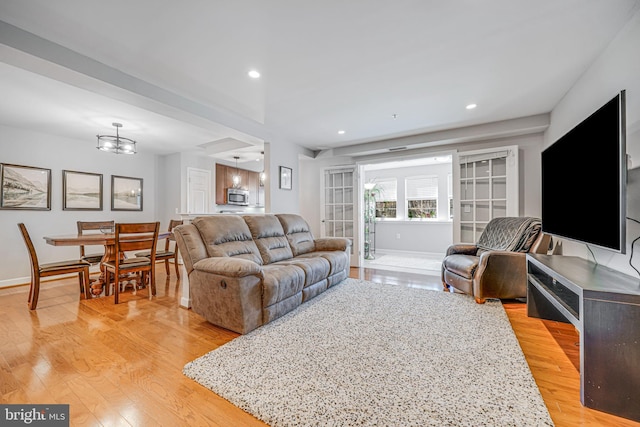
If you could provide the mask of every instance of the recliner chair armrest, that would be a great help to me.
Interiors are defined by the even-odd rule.
[[[330,237],[326,238],[322,238],[314,239],[315,247],[315,251],[347,251],[351,245],[351,241],[349,239],[340,237]]]
[[[450,246],[449,246],[446,252],[446,256],[457,254],[466,255],[476,255],[478,248],[475,244],[455,244]]]
[[[526,294],[526,254],[521,252],[499,251],[488,251],[481,254],[473,282],[473,291],[476,299],[493,298],[509,299],[521,297]]]

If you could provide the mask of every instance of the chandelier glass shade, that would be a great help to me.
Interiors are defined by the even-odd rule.
[[[239,188],[240,184],[241,178],[238,171],[238,159],[241,157],[237,156],[234,156],[235,161],[236,171],[235,175],[233,175],[232,179],[234,189],[235,188]]]
[[[131,139],[119,136],[119,129],[123,125],[119,123],[111,123],[116,129],[116,135],[97,135],[97,148],[100,150],[110,152],[117,154],[136,154],[136,141]]]
[[[264,187],[266,178],[266,174],[264,168],[264,151],[261,151],[261,154],[263,158],[263,170],[260,172],[259,177],[259,185],[260,187]]]

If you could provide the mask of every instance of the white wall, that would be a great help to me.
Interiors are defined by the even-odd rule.
[[[300,176],[303,174],[302,169],[303,162],[299,162],[299,158],[306,151],[296,144],[280,141],[274,142],[265,142],[265,162],[269,165],[265,170],[266,175],[265,186],[267,190],[265,196],[266,200],[265,204],[266,212],[271,213],[300,213]],[[292,190],[279,189],[279,169],[281,165],[292,169]]]
[[[170,155],[158,156],[156,173],[159,193],[158,199],[161,204],[158,209],[159,216],[158,217],[161,222],[161,229],[165,230],[165,223],[167,227],[170,219],[180,219],[176,212],[183,212],[181,195],[182,177],[180,164],[181,158],[180,153],[175,153]]]
[[[5,163],[39,167],[51,169],[51,211],[0,210],[0,287],[10,285],[29,282],[30,272],[28,253],[16,223],[24,222],[31,236],[40,261],[44,263],[79,257],[78,247],[56,247],[45,244],[42,236],[77,233],[76,221],[80,220],[151,221],[158,217],[156,210],[159,202],[156,198],[156,155],[144,154],[144,147],[139,147],[139,153],[133,156],[119,155],[99,151],[95,147],[95,142],[91,137],[84,141],[72,140],[10,127],[0,126],[1,139],[0,144],[0,162]],[[103,174],[103,211],[62,211],[62,170],[70,170]],[[111,211],[111,175],[129,176],[143,179],[143,211]]]
[[[544,136],[544,147],[548,146],[612,98],[621,90],[626,90],[627,152],[631,157],[632,167],[640,167],[640,15],[638,11],[629,22],[598,58],[587,70],[553,110],[551,114],[551,123]],[[594,253],[599,263],[634,276],[638,275],[628,264],[630,253],[630,243],[640,235],[640,226],[632,221],[627,221],[627,254],[623,255],[595,248]],[[575,255],[591,259],[585,245],[564,240],[562,252],[566,255]],[[636,259],[634,263],[637,269],[640,262]],[[594,218],[593,226],[597,226],[597,218]]]

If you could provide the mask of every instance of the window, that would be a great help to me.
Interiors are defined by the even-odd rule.
[[[396,218],[397,188],[397,182],[395,178],[388,179],[380,179],[376,180],[376,187],[380,190],[376,196],[376,218]]]
[[[416,219],[437,218],[438,184],[438,180],[437,176],[426,176],[422,177],[410,177],[406,178],[407,217],[410,219]]]

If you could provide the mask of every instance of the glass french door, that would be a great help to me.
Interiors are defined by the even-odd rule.
[[[324,168],[322,177],[321,206],[322,237],[344,237],[351,240],[351,266],[358,266],[357,218],[355,205],[357,196],[355,167]]]
[[[487,224],[492,218],[510,216],[518,216],[519,197],[518,186],[518,146],[509,146],[497,149],[481,150],[470,152],[459,153],[457,174],[458,182],[457,201],[457,213],[454,208],[454,239],[457,243],[476,243]]]

